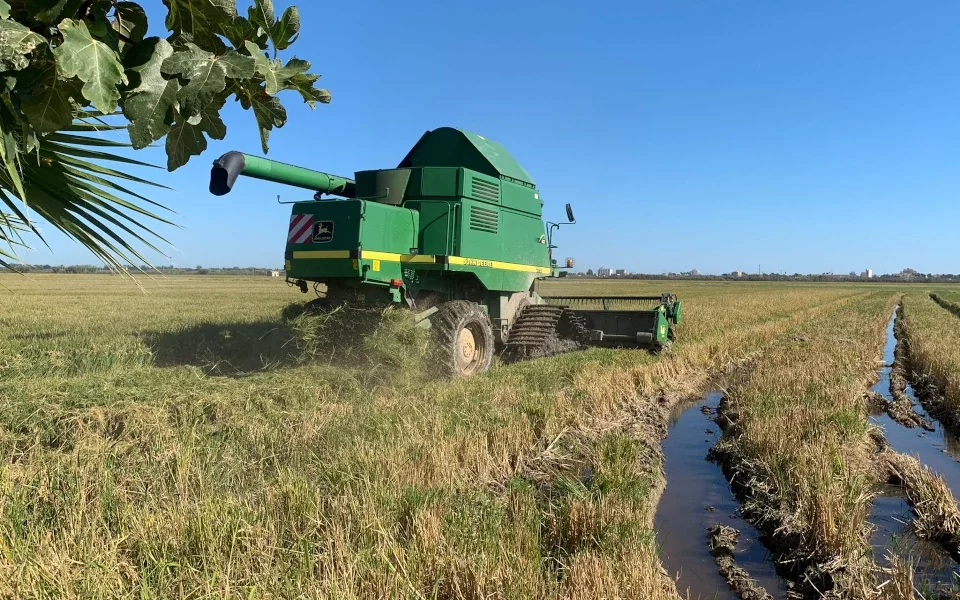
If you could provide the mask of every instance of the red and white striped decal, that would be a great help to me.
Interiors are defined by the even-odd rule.
[[[298,244],[310,242],[312,237],[314,221],[313,215],[307,214],[296,214],[291,216],[288,234],[288,238],[287,242]]]

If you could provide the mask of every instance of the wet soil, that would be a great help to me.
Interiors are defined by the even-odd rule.
[[[784,598],[788,587],[786,582],[777,575],[772,558],[761,541],[759,532],[741,517],[739,505],[719,466],[707,461],[708,451],[721,437],[721,429],[712,419],[723,394],[720,390],[711,389],[701,401],[677,405],[671,413],[669,436],[662,442],[667,483],[654,516],[662,564],[676,580],[678,590],[692,599],[770,598],[763,590],[779,598]],[[707,531],[716,525],[739,531],[732,551],[723,554],[724,565],[718,565],[719,557],[712,556]],[[738,587],[741,593],[733,591],[725,575]],[[752,580],[759,584],[749,587],[741,585]]]
[[[913,517],[912,511],[903,495],[903,491],[899,486],[884,484],[878,490],[879,494],[874,500],[869,519],[876,528],[871,538],[871,544],[876,562],[882,567],[887,568],[891,567],[890,554],[908,557],[914,566],[914,579],[919,589],[934,592],[923,596],[927,598],[950,597],[960,581],[956,572],[956,563],[942,547],[935,542],[918,538],[913,532],[909,524]]]
[[[904,377],[902,350],[897,348],[894,314],[889,324],[884,352],[884,367],[872,392],[886,402],[887,412],[871,416],[869,420],[882,427],[886,445],[896,452],[915,457],[925,466],[942,477],[955,497],[960,495],[960,440],[944,429],[943,425],[925,412],[911,386]],[[905,498],[904,490],[898,486],[885,484],[879,487],[879,494],[874,501],[869,519],[876,529],[871,539],[875,560],[883,567],[890,567],[890,553],[909,558],[914,565],[914,577],[918,589],[928,591],[927,597],[939,597],[943,594],[950,594],[958,582],[957,564],[943,547],[935,542],[918,538],[912,530],[913,513]]]

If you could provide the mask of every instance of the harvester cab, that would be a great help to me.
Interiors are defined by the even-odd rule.
[[[209,190],[217,196],[230,192],[241,175],[315,191],[313,199],[293,203],[287,235],[285,261],[286,279],[307,293],[312,283],[321,303],[357,302],[398,305],[411,309],[418,323],[433,330],[444,367],[451,375],[469,375],[488,369],[498,349],[506,360],[548,355],[583,345],[619,345],[659,350],[675,339],[675,325],[680,322],[681,304],[674,296],[601,298],[580,296],[546,297],[535,292],[536,280],[559,276],[574,265],[568,258],[561,267],[553,256],[553,234],[560,226],[576,222],[570,205],[565,206],[569,223],[544,223],[540,194],[529,174],[500,144],[481,136],[449,127],[426,132],[395,168],[359,171],[351,179],[231,151],[214,161]],[[338,202],[324,201],[324,195],[340,198]]]

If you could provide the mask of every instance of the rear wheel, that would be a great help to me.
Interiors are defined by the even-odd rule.
[[[440,362],[444,370],[448,375],[460,377],[473,375],[489,368],[494,354],[494,338],[490,319],[477,303],[465,301],[451,301],[441,305],[432,322]]]

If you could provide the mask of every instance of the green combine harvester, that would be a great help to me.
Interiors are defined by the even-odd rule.
[[[574,261],[567,259],[561,268],[553,257],[552,234],[561,224],[543,222],[541,197],[529,174],[501,145],[486,138],[454,128],[441,128],[426,132],[395,169],[361,170],[349,179],[231,151],[214,162],[209,190],[217,196],[229,193],[241,175],[315,191],[314,199],[293,203],[285,254],[286,279],[307,293],[312,285],[322,302],[332,305],[348,302],[398,305],[411,309],[417,322],[432,329],[446,370],[452,375],[470,375],[487,369],[498,350],[507,361],[549,355],[586,345],[638,347],[657,351],[674,340],[682,304],[672,295],[604,298],[590,297],[542,297],[533,289],[538,279],[564,276]],[[570,204],[565,205],[569,223],[575,222]]]

